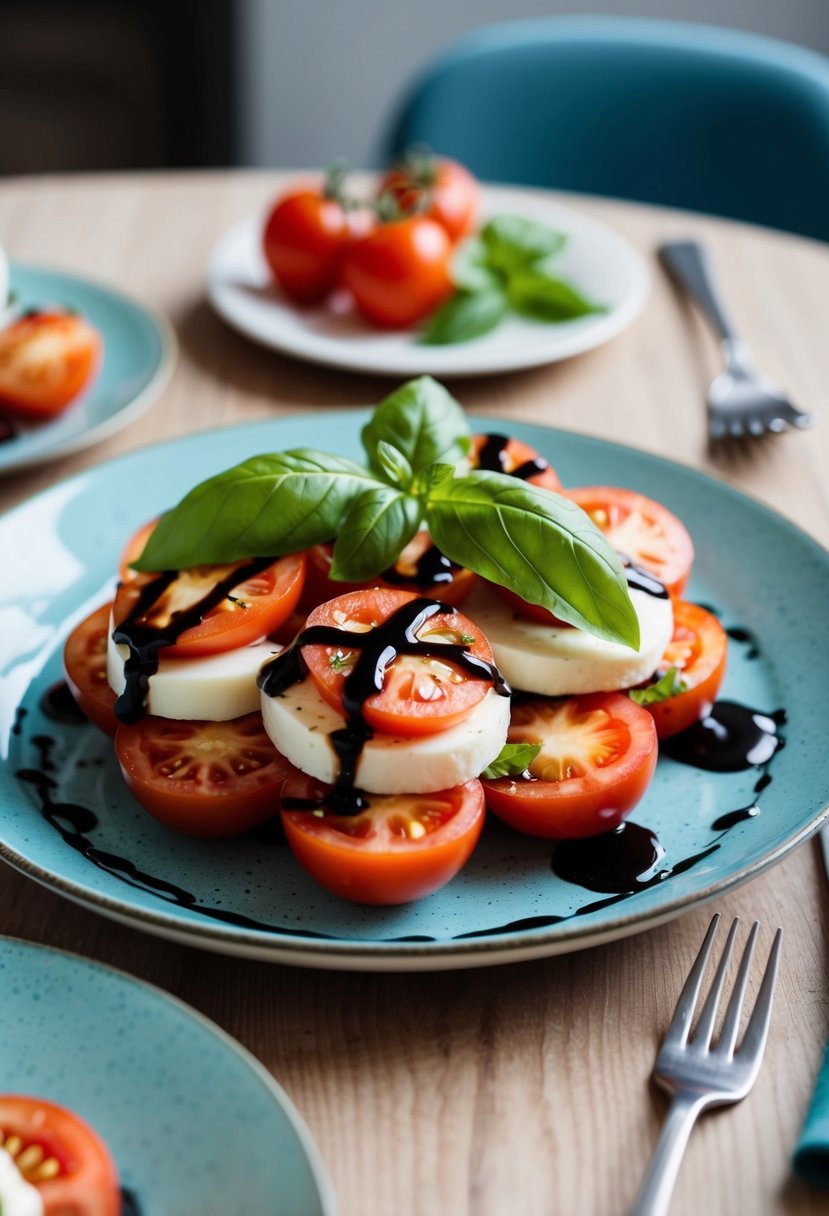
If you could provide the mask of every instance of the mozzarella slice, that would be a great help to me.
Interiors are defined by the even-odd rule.
[[[26,1182],[9,1153],[0,1147],[0,1216],[43,1216],[43,1201],[35,1187]]]
[[[464,604],[464,611],[485,633],[493,649],[495,661],[513,688],[549,696],[558,696],[625,689],[648,679],[658,667],[673,633],[673,613],[670,601],[633,588],[629,592],[640,624],[640,650],[635,651],[623,645],[598,638],[579,629],[550,626],[520,618],[489,587],[478,587]]]
[[[256,679],[260,666],[283,648],[276,643],[268,641],[204,657],[188,659],[161,659],[157,671],[149,680],[148,713],[162,717],[180,720],[226,721],[256,711],[260,700]],[[114,644],[110,632],[107,645],[107,677],[111,688],[118,696],[125,689],[124,663],[128,655],[128,647]]]
[[[506,739],[510,713],[510,698],[490,690],[464,721],[439,733],[413,738],[405,738],[377,733],[366,743],[356,769],[355,784],[367,792],[386,794],[435,792],[465,782],[478,775],[499,753]],[[327,783],[333,783],[339,771],[339,765],[329,738],[331,732],[344,728],[344,718],[325,701],[309,677],[275,698],[262,693],[261,706],[265,729],[277,749],[306,774]]]

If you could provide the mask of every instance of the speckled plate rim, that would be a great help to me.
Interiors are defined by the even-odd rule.
[[[204,1014],[174,995],[151,983],[113,966],[85,956],[40,942],[36,942],[10,935],[0,934],[0,945],[8,944],[61,957],[72,964],[105,973],[126,985],[140,988],[154,997],[177,1008],[184,1016],[198,1023],[218,1040],[245,1065],[252,1075],[268,1093],[297,1136],[308,1163],[318,1194],[323,1216],[337,1216],[335,1194],[317,1146],[304,1120],[285,1091],[257,1058],[235,1038]]]
[[[158,363],[149,380],[139,392],[113,413],[100,421],[85,428],[75,436],[63,441],[59,441],[31,455],[24,455],[0,464],[0,476],[11,475],[67,456],[103,441],[123,429],[144,414],[167,387],[177,363],[179,346],[175,330],[165,315],[129,294],[93,277],[66,272],[54,266],[10,260],[9,265],[11,278],[17,272],[47,273],[59,277],[70,286],[74,284],[91,288],[103,294],[123,301],[150,321],[158,336],[161,346]]]
[[[233,927],[188,925],[160,911],[151,913],[56,876],[47,868],[36,865],[0,840],[0,859],[44,886],[85,907],[90,907],[118,922],[182,944],[197,945],[217,952],[264,961],[337,970],[389,971],[450,970],[533,960],[604,944],[655,927],[727,893],[775,865],[793,849],[813,836],[829,818],[828,804],[772,850],[718,878],[700,890],[681,895],[653,910],[614,914],[611,923],[604,927],[574,926],[569,922],[567,929],[527,929],[499,935],[497,942],[485,939],[420,944],[285,938]],[[813,550],[820,561],[829,562],[829,551],[796,524],[757,497],[735,488],[723,477],[701,471],[694,466],[628,445],[517,418],[509,420],[552,437],[573,437],[586,444],[643,457],[704,485],[713,483],[726,495],[757,510]],[[195,437],[182,436],[114,457],[107,465],[124,465],[155,448],[184,446]],[[319,411],[353,420],[357,427],[368,419],[367,411],[333,408]],[[199,432],[199,438],[230,430],[240,433],[261,428],[262,421]],[[3,518],[8,519],[51,492],[53,486],[7,512]],[[472,429],[490,426],[496,417],[467,415]],[[89,475],[89,470],[63,481],[67,486]],[[302,418],[306,410],[279,418]]]

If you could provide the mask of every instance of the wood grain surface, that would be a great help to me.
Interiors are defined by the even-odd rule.
[[[269,1067],[306,1119],[335,1185],[341,1216],[618,1216],[630,1205],[666,1108],[648,1082],[655,1050],[711,913],[710,906],[636,937],[573,955],[485,970],[419,975],[340,974],[248,962],[171,944],[104,920],[5,868],[0,871],[0,932],[63,947],[118,965],[180,996],[233,1034]],[[644,253],[653,269],[653,289],[645,312],[629,331],[595,352],[549,368],[452,386],[462,403],[480,414],[542,422],[623,442],[703,468],[771,504],[825,544],[829,541],[829,339],[829,249],[814,243],[718,220],[603,200],[571,199],[572,204],[615,227]],[[13,258],[80,272],[127,291],[167,314],[179,334],[180,363],[160,402],[126,431],[86,452],[1,481],[0,509],[121,451],[198,430],[327,405],[372,403],[393,383],[316,368],[262,350],[226,328],[209,310],[202,291],[205,261],[214,242],[233,221],[262,209],[286,175],[212,173],[12,180],[0,183],[0,239]],[[766,1061],[752,1096],[736,1108],[704,1117],[692,1139],[671,1211],[679,1216],[825,1213],[829,1198],[792,1180],[789,1166],[827,1035],[827,883],[812,841],[770,871],[715,903],[719,912],[761,919],[766,947],[776,924],[786,929],[782,970]],[[703,389],[717,367],[717,349],[660,273],[652,253],[659,240],[686,235],[702,236],[711,246],[735,317],[765,370],[785,384],[798,404],[824,412],[824,423],[808,434],[791,434],[717,455],[706,449]]]

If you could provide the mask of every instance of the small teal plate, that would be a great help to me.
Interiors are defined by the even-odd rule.
[[[67,273],[15,263],[10,266],[10,288],[22,306],[67,305],[80,311],[102,333],[104,348],[102,366],[93,384],[54,421],[23,426],[15,438],[0,445],[0,474],[62,457],[107,438],[143,414],[162,391],[173,370],[177,346],[174,332],[166,319],[111,288]]]
[[[309,1134],[289,1100],[259,1063],[213,1023],[162,991],[102,965],[46,947],[0,937],[0,1090],[52,1100],[84,1117],[108,1143],[118,1168],[122,1186],[135,1196],[141,1216],[333,1216],[333,1196]]]
[[[109,741],[89,725],[56,725],[38,707],[43,692],[61,677],[62,641],[80,619],[109,598],[121,546],[137,525],[170,506],[199,480],[259,452],[319,443],[332,451],[356,457],[366,413],[336,410],[205,433],[134,453],[63,482],[0,520],[0,569],[14,573],[0,587],[0,856],[50,887],[127,923],[208,948],[269,959],[331,967],[415,970],[480,965],[552,954],[602,942],[663,921],[746,880],[776,861],[819,826],[829,802],[829,759],[822,728],[829,713],[829,649],[821,645],[829,600],[829,554],[778,514],[690,468],[599,440],[517,423],[509,429],[549,457],[565,483],[631,486],[666,504],[684,520],[696,543],[697,559],[687,597],[713,606],[732,635],[723,696],[768,713],[786,709],[785,743],[767,770],[712,774],[661,757],[655,779],[631,820],[656,832],[665,850],[658,881],[628,897],[608,896],[559,879],[551,871],[551,846],[491,822],[466,869],[442,891],[411,906],[375,909],[346,904],[318,888],[280,844],[251,837],[220,843],[177,837],[142,812],[125,788]],[[79,832],[43,803],[49,799],[87,807],[87,828]],[[761,812],[725,827],[714,824],[756,800]],[[31,779],[38,769],[57,784],[52,788]],[[491,420],[477,420],[478,429],[493,429]]]

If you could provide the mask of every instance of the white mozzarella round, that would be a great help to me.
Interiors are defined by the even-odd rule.
[[[356,767],[355,784],[367,792],[386,794],[435,792],[465,782],[478,775],[497,756],[506,740],[510,711],[510,698],[490,690],[464,721],[438,733],[412,738],[376,733],[366,744]],[[323,782],[332,783],[338,774],[339,765],[329,738],[330,733],[344,727],[344,718],[323,699],[309,677],[275,698],[261,693],[262,715],[266,731],[277,749],[302,771]]]
[[[157,672],[150,677],[147,709],[152,715],[179,720],[226,721],[258,710],[260,701],[256,680],[260,667],[283,648],[276,643],[268,641],[213,655],[189,659],[160,659]],[[107,677],[111,688],[118,696],[125,689],[124,663],[128,654],[127,646],[114,644],[110,631],[107,646]]]
[[[560,696],[626,689],[648,679],[658,667],[673,633],[673,613],[670,600],[656,597],[632,588],[630,594],[639,622],[641,647],[638,651],[594,636],[576,628],[550,626],[518,617],[490,587],[478,587],[464,604],[464,611],[482,630],[489,640],[497,664],[513,688],[549,696]]]
[[[43,1216],[44,1207],[40,1193],[26,1181],[9,1153],[0,1147],[0,1213],[4,1216]]]

